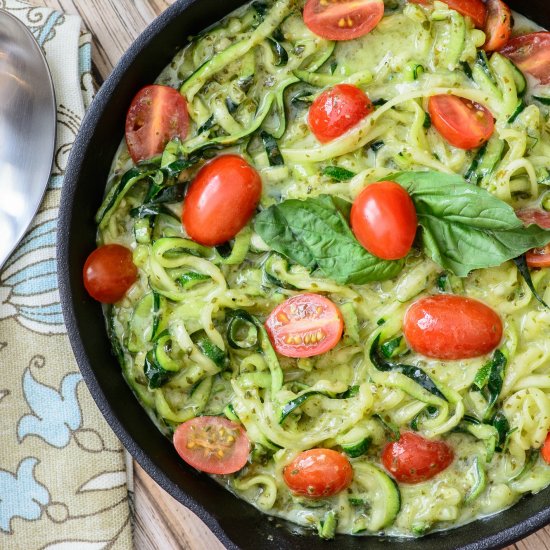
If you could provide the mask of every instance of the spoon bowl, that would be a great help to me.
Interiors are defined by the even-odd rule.
[[[53,84],[47,64],[41,49],[31,33],[17,18],[0,9],[0,224],[0,269],[21,239],[40,206],[50,175],[55,143],[56,117],[56,105]]]

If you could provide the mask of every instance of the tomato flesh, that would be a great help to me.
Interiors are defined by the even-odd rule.
[[[484,45],[484,49],[489,52],[495,51],[500,49],[506,45],[510,38],[512,33],[512,14],[509,7],[501,0],[487,0],[486,4],[488,12],[485,28],[487,39]]]
[[[381,459],[384,466],[398,482],[409,484],[421,483],[434,477],[448,467],[454,459],[454,453],[451,447],[443,441],[430,441],[412,432],[404,432],[398,441],[387,444],[382,451]]]
[[[241,157],[237,155],[222,155],[211,161],[201,168],[189,188],[183,204],[182,220],[185,230],[192,239],[201,244],[208,246],[215,246],[226,242],[234,237],[250,220],[261,197],[262,183],[258,172]]]
[[[135,163],[145,160],[160,154],[168,142],[175,137],[185,140],[189,125],[189,118],[186,100],[178,91],[168,86],[150,85],[140,90],[134,98],[127,113],[126,122],[126,140],[131,157]]]
[[[541,84],[550,84],[550,32],[545,31],[543,32],[537,32],[512,38],[500,52],[516,64],[520,70],[531,75],[540,81]]]
[[[352,230],[360,243],[372,254],[382,259],[393,260],[405,257],[411,249],[415,236],[418,224],[416,212],[412,199],[409,195],[399,184],[389,181],[369,184],[360,194],[353,204],[350,217]]]
[[[349,84],[339,84],[319,95],[311,105],[308,116],[308,120],[311,131],[320,142],[327,143],[344,134],[373,111],[374,107],[368,96],[357,87]]]
[[[550,244],[542,248],[536,248],[526,253],[526,261],[528,266],[532,268],[545,268],[550,267]]]
[[[266,329],[273,346],[278,353],[287,357],[309,357],[321,354],[335,347],[341,338],[343,330],[343,321],[341,313],[335,304],[325,297],[315,294],[300,294],[290,298],[275,308],[268,317],[265,323]]]
[[[242,426],[223,417],[203,416],[194,418],[179,425],[174,434],[173,441],[176,450],[182,459],[194,468],[207,473],[220,475],[233,473],[243,468],[247,461],[250,450],[250,442]]]
[[[452,295],[437,295],[419,299],[408,308],[404,320],[404,335],[410,347],[416,352],[428,357],[446,360],[457,360],[481,356],[490,352],[497,347],[502,338],[503,328],[502,321],[496,312],[481,302],[468,298]]]
[[[523,221],[526,226],[535,224],[545,229],[550,229],[550,212],[535,208],[526,208],[515,212],[517,217]],[[533,249],[526,253],[526,261],[528,266],[532,268],[543,268],[550,267],[550,243],[544,247]]]
[[[481,0],[443,0],[449,7],[463,15],[471,18],[477,28],[483,29],[487,15],[487,10],[484,4]]]
[[[542,457],[546,463],[550,464],[550,433],[549,433],[546,438],[542,448],[541,453]]]
[[[517,217],[523,221],[526,226],[530,225],[535,224],[545,229],[550,229],[550,212],[546,212],[545,210],[534,208],[526,208],[521,210],[516,211]]]
[[[304,22],[311,31],[322,38],[339,41],[344,40],[351,40],[363,36],[375,28],[384,15],[384,0],[308,0],[304,8]]]
[[[112,304],[122,299],[127,291],[136,281],[138,272],[133,262],[132,252],[125,247],[117,244],[112,244],[99,247],[88,256],[83,269],[83,279],[85,288],[92,298],[103,303]]]
[[[327,497],[337,494],[349,486],[353,478],[353,469],[348,459],[343,455],[331,449],[316,448],[301,453],[289,464],[283,469],[283,477],[286,484],[294,495],[301,496],[312,499],[318,499]]]
[[[436,95],[429,98],[428,109],[433,125],[440,135],[449,143],[458,148],[467,150],[481,146],[490,138],[494,131],[495,125],[493,115],[484,107],[466,99],[450,95]]]

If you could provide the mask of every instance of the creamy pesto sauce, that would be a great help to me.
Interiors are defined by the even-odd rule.
[[[283,448],[264,460],[253,461],[237,476],[216,477],[229,490],[271,515],[282,517],[306,527],[315,527],[329,509],[338,512],[338,532],[353,533],[358,521],[370,519],[372,511],[354,509],[348,502],[349,494],[366,493],[355,481],[347,492],[318,502],[292,497],[282,481],[282,469],[299,451],[313,446],[339,446],[353,429],[373,440],[367,454],[350,462],[380,465],[379,454],[387,439],[383,426],[372,415],[379,414],[405,431],[423,406],[402,389],[371,383],[365,371],[365,343],[383,318],[397,335],[405,309],[418,297],[439,292],[436,280],[443,270],[425,257],[412,253],[402,274],[390,281],[343,288],[296,265],[288,272],[304,291],[322,291],[339,305],[352,303],[358,319],[359,343],[347,336],[332,352],[305,361],[280,358],[286,382],[298,381],[311,387],[326,387],[337,393],[357,384],[364,385],[363,413],[323,398],[312,398],[302,406],[302,418],[288,420],[287,432],[268,418],[261,420],[261,404],[246,393],[237,399],[229,376],[217,376],[203,414],[221,414],[230,401],[254,443],[265,443],[265,437]],[[539,449],[550,426],[550,314],[535,302],[511,261],[501,267],[475,271],[467,279],[452,279],[453,292],[483,300],[502,316],[505,326],[504,344],[510,357],[501,398],[502,410],[516,431],[510,435],[508,451],[494,454],[487,468],[486,489],[468,505],[464,500],[474,484],[473,459],[486,456],[486,443],[468,434],[452,432],[458,421],[446,430],[420,423],[420,432],[449,441],[457,457],[451,466],[432,480],[416,485],[400,485],[402,508],[392,523],[377,531],[387,535],[416,536],[429,531],[448,529],[498,512],[514,504],[526,493],[539,491],[550,483],[550,469],[539,459],[531,473],[511,482],[523,465],[528,449]],[[247,154],[262,176],[264,189],[261,203],[263,207],[288,198],[301,198],[330,193],[352,201],[368,182],[378,180],[399,169],[437,169],[463,174],[473,157],[444,143],[432,129],[412,131],[425,101],[419,94],[408,103],[400,103],[373,127],[378,133],[363,147],[344,147],[327,162],[312,162],[305,157],[278,167],[270,167],[264,150],[253,143],[248,150],[242,143],[223,150]],[[447,31],[440,21],[427,26],[416,10],[404,14],[402,8],[384,18],[376,30],[358,40],[338,43],[328,62],[336,65],[333,74],[344,80],[367,70],[373,77],[361,85],[372,99],[391,99],[435,87],[461,88],[467,85],[466,76],[456,67],[441,66],[445,46],[438,42]],[[263,251],[252,247],[243,265],[221,268],[228,289],[262,319],[292,291],[265,287],[262,272],[268,253]],[[161,74],[157,82],[178,87],[190,71],[246,34],[239,21],[246,20],[246,6],[231,15],[222,32],[214,26],[201,46],[187,46]],[[474,414],[481,406],[468,391],[475,376],[488,357],[459,361],[430,360],[410,353],[406,363],[421,366],[428,374],[462,395],[467,414]],[[160,429],[169,434],[175,424],[159,413],[158,390],[149,391],[142,373],[146,350],[133,354],[125,349],[125,376]],[[223,296],[217,296],[215,305],[202,295],[169,306],[170,318],[183,319],[189,335],[204,327],[203,311],[211,306],[213,331],[223,335]],[[224,91],[241,67],[241,60],[232,64],[190,102],[192,127],[188,140],[198,139],[195,131],[216,106],[218,89]],[[533,185],[522,171],[507,178],[505,165],[490,183],[490,191],[516,207],[538,202],[538,195],[526,195]],[[129,210],[140,203],[142,195],[136,193],[124,199],[112,223],[98,236],[101,243],[117,242],[137,249]],[[307,128],[307,105],[290,108],[293,114],[279,143],[280,150],[314,150],[320,147]],[[115,335],[124,342],[134,307],[149,288],[145,263],[140,271],[140,281],[114,309]],[[267,48],[256,50],[256,80],[251,95],[273,89],[289,75],[289,67],[274,68]],[[313,49],[315,37],[305,28],[298,13],[285,19],[281,27],[287,49],[290,43],[308,44]],[[162,394],[173,411],[184,407],[189,396],[188,386],[169,383]],[[351,182],[336,183],[319,174],[321,167],[333,162],[358,174]],[[467,27],[462,61],[472,62],[480,42],[479,32]],[[113,162],[112,181],[132,165],[124,143]],[[256,360],[243,353],[231,353],[234,374],[247,360],[247,370]],[[534,274],[534,282],[549,302],[548,275],[543,271]],[[403,77],[412,64],[422,64],[426,71],[416,81]],[[536,29],[536,25],[515,13],[516,30]],[[302,62],[299,46],[288,62],[297,69]],[[539,157],[548,154],[550,144],[542,133]],[[295,393],[286,387],[278,399],[291,399]],[[242,489],[239,485],[263,477],[271,482],[260,481]],[[384,144],[378,152],[369,146],[378,140]],[[181,227],[173,229],[178,236],[185,237]],[[273,502],[269,501],[269,491],[277,493]],[[504,128],[504,120],[498,120],[499,130]],[[373,508],[381,504],[374,499],[370,504]],[[320,90],[309,86],[314,95]]]

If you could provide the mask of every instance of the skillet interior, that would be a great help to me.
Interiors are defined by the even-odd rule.
[[[244,2],[240,0],[179,0],[150,26],[134,43],[101,89],[91,107],[72,150],[62,196],[58,235],[58,273],[64,315],[75,356],[94,399],[114,431],[145,470],[169,493],[199,516],[228,548],[258,549],[265,548],[304,550],[320,544],[316,535],[301,532],[297,526],[264,515],[245,502],[237,499],[209,478],[185,466],[172,447],[151,421],[123,379],[119,365],[111,353],[100,305],[87,296],[82,283],[82,267],[87,256],[95,246],[96,228],[93,219],[102,198],[105,183],[112,159],[123,135],[125,112],[137,89],[152,82],[184,44],[187,36],[217,21]],[[488,520],[479,521],[441,534],[433,534],[418,540],[408,539],[402,546],[404,550],[441,550],[459,548],[475,549],[501,547],[523,537],[550,522],[550,487],[537,495],[525,498],[514,507]],[[547,0],[509,0],[508,5],[546,27],[550,28],[550,5]],[[387,550],[397,539],[365,538],[338,536],[331,546],[344,550],[354,550],[368,546],[370,550]]]

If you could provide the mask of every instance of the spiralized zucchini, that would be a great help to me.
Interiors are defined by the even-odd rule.
[[[100,243],[119,243],[132,248],[140,278],[124,299],[107,311],[109,332],[127,380],[160,429],[169,437],[179,423],[199,415],[223,415],[243,424],[253,446],[249,464],[236,475],[217,477],[227,488],[265,512],[310,527],[356,534],[422,535],[428,531],[446,529],[501,510],[516,502],[524,493],[538,491],[550,483],[550,469],[537,455],[550,428],[550,314],[532,295],[513,263],[474,272],[461,280],[418,253],[412,252],[399,276],[386,282],[344,286],[274,253],[248,225],[225,250],[198,245],[185,234],[179,218],[181,199],[166,203],[149,217],[136,217],[136,209],[145,204],[154,186],[180,186],[191,180],[205,160],[221,151],[241,154],[260,171],[263,184],[262,209],[285,199],[332,195],[352,201],[367,184],[400,170],[428,170],[459,174],[517,208],[545,201],[550,149],[549,109],[530,100],[514,65],[496,52],[488,60],[480,49],[486,37],[468,20],[439,1],[427,8],[411,3],[398,3],[372,32],[357,40],[335,44],[313,35],[302,22],[303,0],[270,0],[245,6],[190,41],[157,80],[180,89],[188,101],[191,126],[187,141],[170,143],[162,158],[134,168],[123,143],[114,162],[107,197],[98,215]],[[444,362],[417,356],[400,340],[404,311],[415,298],[444,291],[481,299],[500,314],[506,329],[501,349],[505,362],[502,387],[493,407],[471,384],[489,357]],[[299,360],[276,356],[261,322],[285,298],[302,292],[323,293],[340,306],[345,322],[345,336],[333,350],[316,357]],[[456,461],[433,481],[397,487],[380,466],[380,450],[396,430],[415,430],[427,437],[447,440],[455,451]],[[301,451],[320,445],[350,452],[355,482],[340,495],[315,501],[292,496],[282,479],[282,468]],[[426,114],[428,97],[438,94],[451,94],[484,104],[496,118],[496,133],[483,150],[465,151],[450,146],[431,126]],[[323,90],[343,81],[364,89],[378,108],[344,136],[326,144],[317,143],[307,125],[308,104]],[[423,379],[377,366],[376,347],[395,339],[392,352],[421,370]],[[534,286],[549,302],[548,273],[533,273]],[[266,153],[265,144],[279,149],[276,156]]]

